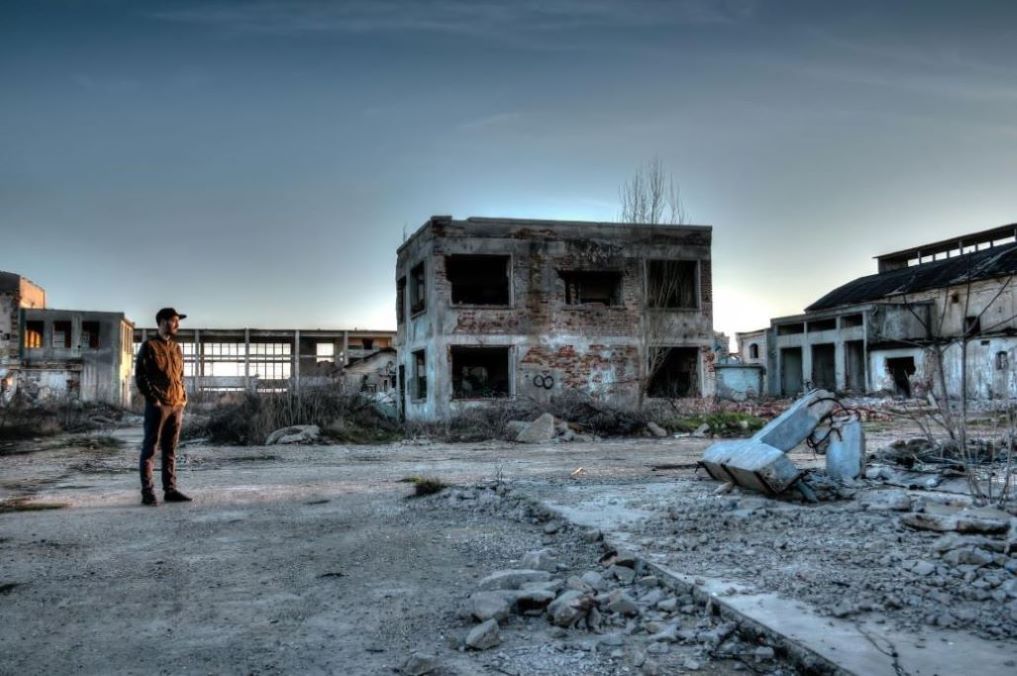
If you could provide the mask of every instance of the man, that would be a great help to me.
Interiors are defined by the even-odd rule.
[[[172,308],[162,308],[157,314],[158,335],[147,340],[140,347],[137,358],[135,377],[139,392],[145,397],[144,436],[140,458],[142,505],[153,506],[159,505],[154,492],[153,467],[156,445],[161,449],[162,467],[161,476],[165,502],[188,502],[192,499],[176,489],[176,447],[180,433],[183,411],[187,399],[183,381],[183,358],[181,349],[174,339],[178,332],[180,319],[187,318]]]

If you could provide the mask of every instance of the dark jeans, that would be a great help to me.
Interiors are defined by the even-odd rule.
[[[162,450],[161,473],[163,491],[171,491],[176,489],[176,448],[180,432],[183,412],[183,407],[159,406],[147,400],[145,407],[144,420],[144,437],[140,458],[140,469],[142,489],[143,494],[154,493],[153,470],[155,452],[157,445]]]

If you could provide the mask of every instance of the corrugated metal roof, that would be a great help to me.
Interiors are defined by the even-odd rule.
[[[972,281],[1010,275],[1017,272],[1017,242],[978,251],[938,261],[858,278],[833,290],[806,308],[806,313],[846,305],[853,305],[881,299],[886,297],[957,285]]]

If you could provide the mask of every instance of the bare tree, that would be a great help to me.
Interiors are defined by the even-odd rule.
[[[684,224],[688,222],[688,216],[682,200],[680,186],[672,173],[665,169],[660,157],[655,157],[643,166],[638,168],[630,179],[623,184],[619,191],[621,205],[620,222],[651,224]]]
[[[1009,423],[1006,444],[1006,464],[1001,491],[994,493],[994,473],[990,469],[987,478],[979,466],[982,460],[981,453],[970,445],[968,435],[968,355],[970,342],[1004,328],[1017,318],[1016,313],[985,327],[982,320],[1006,290],[1013,288],[1014,275],[999,279],[990,299],[982,307],[977,315],[972,315],[971,300],[973,292],[974,273],[969,267],[965,276],[962,323],[959,331],[951,332],[946,329],[947,308],[953,298],[959,295],[958,290],[942,289],[938,292],[940,308],[938,315],[934,311],[936,302],[924,301],[919,304],[905,294],[901,295],[904,306],[923,328],[925,339],[900,341],[922,348],[933,360],[940,396],[938,400],[930,390],[928,397],[934,409],[929,412],[929,419],[944,430],[957,449],[964,466],[970,493],[978,502],[1003,501],[1008,497],[1012,475],[1012,453],[1017,421],[1012,405],[1008,407],[1007,418]],[[953,407],[946,377],[946,353],[955,346],[960,354],[959,411]],[[914,418],[931,442],[933,437],[930,427],[918,418]],[[995,448],[990,448],[988,462],[994,466],[997,460]],[[928,313],[918,312],[919,305],[926,305]]]
[[[659,268],[651,272],[651,262],[646,260],[644,274],[644,306],[640,323],[641,343],[641,363],[645,369],[640,372],[638,402],[641,408],[657,375],[668,360],[674,348],[668,345],[669,308],[687,307],[693,304],[696,285],[695,279],[689,279],[688,268],[675,261],[656,261]],[[655,157],[639,168],[619,189],[620,207],[619,221],[626,223],[679,225],[688,223],[688,215],[682,200],[680,185],[672,173],[666,169],[659,157]],[[699,270],[693,266],[693,274]]]

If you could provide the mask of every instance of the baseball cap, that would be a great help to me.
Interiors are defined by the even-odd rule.
[[[156,323],[160,322],[164,319],[168,319],[174,316],[178,317],[180,319],[184,319],[188,316],[180,313],[171,307],[167,307],[159,310],[156,315]]]

